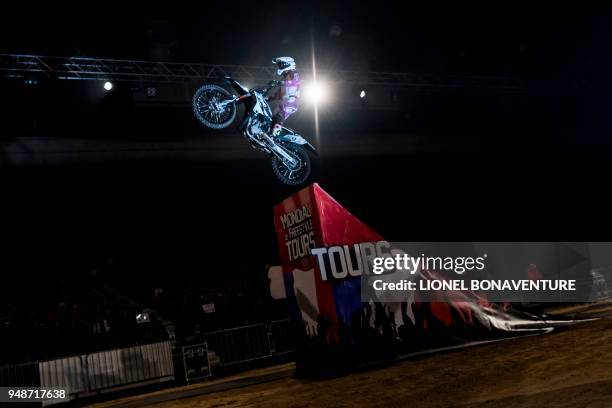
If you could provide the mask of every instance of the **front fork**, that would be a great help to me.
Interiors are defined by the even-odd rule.
[[[284,163],[288,163],[291,167],[295,167],[299,162],[284,149],[280,146],[268,135],[264,133],[261,133],[260,136],[262,136],[267,143],[268,147],[272,153],[284,162]]]
[[[250,141],[253,147],[266,153],[274,155],[284,162],[289,164],[292,167],[297,165],[297,160],[290,155],[269,136],[265,132],[260,133],[256,136],[250,136],[248,132],[245,129],[244,133],[245,137]]]

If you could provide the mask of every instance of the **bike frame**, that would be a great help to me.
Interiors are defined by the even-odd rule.
[[[245,103],[245,115],[239,129],[248,138],[258,145],[269,154],[273,154],[283,161],[292,165],[296,165],[296,160],[290,155],[286,151],[278,142],[295,144],[305,146],[316,155],[316,149],[305,139],[288,128],[282,127],[285,132],[274,139],[264,132],[260,134],[264,141],[258,140],[254,138],[246,132],[246,127],[249,123],[249,119],[252,115],[257,103],[262,105],[259,113],[271,119],[272,114],[268,102],[260,99],[274,86],[260,87],[262,88],[247,89],[231,77],[225,77],[226,80],[239,95],[221,103],[225,105],[232,103]]]

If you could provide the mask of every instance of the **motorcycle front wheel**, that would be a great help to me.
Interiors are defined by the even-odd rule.
[[[193,108],[196,118],[205,126],[214,129],[222,129],[228,127],[234,120],[236,116],[236,107],[235,102],[227,103],[228,100],[232,99],[232,95],[227,90],[220,86],[212,84],[207,84],[199,88],[195,93],[193,97]]]
[[[293,144],[285,144],[283,146],[290,155],[297,160],[297,165],[291,166],[275,156],[272,156],[272,166],[274,173],[279,180],[285,184],[294,186],[304,183],[308,178],[310,174],[311,168],[310,158],[306,150],[302,146]]]

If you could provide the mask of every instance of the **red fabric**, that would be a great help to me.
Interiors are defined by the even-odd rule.
[[[309,207],[312,218],[315,235],[314,241],[316,247],[339,245],[349,245],[364,242],[375,242],[383,239],[381,235],[374,231],[344,208],[315,182],[291,196],[274,207],[274,219],[284,273],[292,273],[293,269],[298,268],[305,270],[315,268],[314,274],[319,312],[328,318],[333,327],[337,327],[337,317],[332,285],[331,281],[323,281],[319,270],[314,258],[310,256],[291,262],[285,242],[286,231],[282,228],[281,216],[304,206]],[[337,341],[337,330],[332,330],[332,342]]]

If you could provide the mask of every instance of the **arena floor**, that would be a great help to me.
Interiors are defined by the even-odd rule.
[[[581,323],[571,328],[540,336],[530,336],[400,363],[389,367],[326,380],[302,380],[288,377],[260,384],[160,403],[147,403],[146,396],[131,397],[128,406],[149,406],[157,408],[234,407],[266,406],[273,407],[352,407],[357,406],[474,407],[612,407],[612,317],[595,321]],[[106,403],[99,406],[125,406],[126,399]]]

